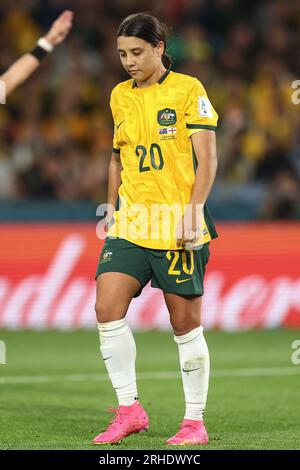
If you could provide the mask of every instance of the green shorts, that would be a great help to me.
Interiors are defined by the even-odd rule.
[[[203,282],[206,265],[210,256],[209,247],[209,243],[204,244],[201,249],[195,250],[179,250],[173,251],[144,248],[121,238],[106,238],[100,257],[96,277],[106,272],[118,272],[125,273],[134,277],[141,283],[141,289],[136,293],[135,297],[139,296],[146,284],[151,280],[151,286],[158,288],[167,293],[172,293],[180,295],[195,295],[199,296],[203,295]]]

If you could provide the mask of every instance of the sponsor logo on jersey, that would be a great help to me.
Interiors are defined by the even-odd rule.
[[[176,123],[177,119],[176,112],[174,109],[166,108],[165,109],[158,111],[157,118],[159,124],[163,126],[172,126]]]

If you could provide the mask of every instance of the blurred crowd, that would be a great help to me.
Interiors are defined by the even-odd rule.
[[[151,0],[151,9],[149,0],[72,0],[11,0],[0,6],[0,73],[23,53],[29,51],[59,13],[66,8],[75,11],[75,25],[69,37],[43,64],[33,77],[10,96],[7,105],[0,105],[0,199],[56,199],[65,201],[92,200],[98,203],[106,200],[107,171],[112,145],[112,122],[109,105],[110,91],[115,84],[128,78],[122,69],[116,49],[116,31],[120,20],[132,12],[149,11],[167,23],[170,28],[168,52],[173,59],[173,70],[198,77],[206,87],[210,98],[220,117],[218,133],[218,147],[219,165],[216,188],[220,187],[259,194],[259,217],[270,220],[300,218],[300,94],[292,86],[293,82],[300,79],[300,0],[281,0],[244,2],[235,0]],[[294,92],[299,103],[291,101]]]

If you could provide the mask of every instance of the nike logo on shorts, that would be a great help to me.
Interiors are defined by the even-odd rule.
[[[192,278],[184,279],[180,279],[176,278],[176,282],[177,284],[185,282],[192,280]]]
[[[125,120],[122,121],[122,122],[117,125],[116,126],[118,130],[121,125]]]

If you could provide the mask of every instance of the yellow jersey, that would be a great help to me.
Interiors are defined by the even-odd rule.
[[[121,183],[119,190],[118,207],[114,214],[114,221],[107,234],[110,237],[118,237],[147,248],[163,250],[177,250],[175,229],[180,217],[185,213],[185,205],[189,204],[195,180],[197,162],[190,137],[203,129],[216,130],[218,116],[211,104],[204,88],[198,79],[168,70],[155,84],[146,88],[138,88],[134,80],[130,79],[117,85],[112,91],[110,103],[114,122],[113,152],[119,154],[122,166]],[[218,236],[208,209],[205,204],[202,220],[200,243],[205,243]]]

